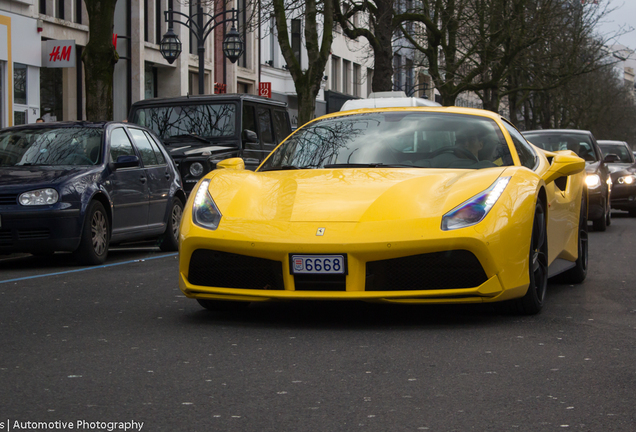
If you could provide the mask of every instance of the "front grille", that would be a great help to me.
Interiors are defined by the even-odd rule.
[[[26,229],[24,230],[18,230],[18,235],[19,239],[24,240],[47,239],[50,237],[50,233],[49,229]]]
[[[295,291],[346,291],[346,275],[294,275]]]
[[[205,286],[229,288],[257,289],[280,290],[284,289],[282,273],[282,262],[212,250],[198,249],[191,255],[188,278],[190,284]]]
[[[12,232],[9,230],[0,230],[0,244],[12,244]]]
[[[480,285],[486,281],[487,277],[479,261],[473,253],[465,250],[450,251],[424,254],[386,260],[367,262],[366,267],[366,276],[365,291],[372,291],[432,290],[445,289],[472,288]]]
[[[18,203],[18,194],[0,194],[0,205],[17,205]]]

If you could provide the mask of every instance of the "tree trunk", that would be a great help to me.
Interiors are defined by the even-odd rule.
[[[90,121],[108,121],[113,119],[113,87],[114,67],[119,58],[112,43],[116,0],[84,0],[87,8],[90,29],[89,40],[82,54],[85,76],[86,106],[86,118]]]
[[[376,2],[377,4],[377,12],[374,30],[377,44],[372,44],[374,51],[374,68],[372,86],[373,92],[389,91],[393,90],[393,47],[392,43],[394,30],[392,22],[393,2],[390,0],[380,0]]]

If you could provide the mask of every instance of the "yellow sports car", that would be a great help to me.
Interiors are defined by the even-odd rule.
[[[224,160],[195,186],[185,208],[180,229],[180,289],[207,309],[230,308],[258,301],[287,300],[357,300],[402,303],[458,303],[504,302],[519,314],[537,314],[543,306],[548,278],[558,274],[571,283],[583,282],[587,271],[587,192],[584,182],[585,161],[569,151],[546,152],[533,146],[505,119],[490,111],[452,107],[411,107],[355,110],[326,115],[304,125],[282,142],[254,172],[245,169],[242,158]]]

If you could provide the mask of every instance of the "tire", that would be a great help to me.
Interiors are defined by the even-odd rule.
[[[580,284],[585,280],[587,274],[588,262],[588,244],[587,221],[587,206],[585,192],[581,204],[579,226],[578,233],[578,257],[573,268],[566,271],[556,277],[559,282],[565,283]]]
[[[607,205],[606,226],[610,226],[612,222],[611,211],[611,205],[609,202]]]
[[[636,210],[629,210],[628,213],[630,217],[636,217]]]
[[[244,309],[249,306],[250,302],[233,301],[215,300],[201,299],[197,299],[197,302],[204,308],[210,311],[239,311]]]
[[[175,197],[172,203],[165,232],[159,239],[159,246],[162,251],[167,252],[171,252],[178,251],[178,243],[179,227],[183,212],[184,206],[180,199]]]
[[[107,257],[110,238],[110,227],[108,218],[105,210],[102,204],[97,201],[92,201],[88,207],[79,246],[74,252],[75,259],[82,265],[96,265],[103,264]]]
[[[534,315],[540,312],[543,306],[547,287],[548,274],[547,255],[547,231],[544,207],[542,202],[538,201],[536,205],[535,210],[531,239],[531,244],[529,256],[529,272],[530,282],[526,294],[522,297],[512,301],[513,311],[519,314],[526,315]]]
[[[605,212],[608,209],[604,208],[604,212],[602,217],[598,219],[592,221],[593,225],[594,231],[598,231],[602,232],[606,231],[607,227],[607,216]]]

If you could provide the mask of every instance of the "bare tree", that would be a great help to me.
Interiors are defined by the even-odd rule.
[[[84,0],[87,10],[90,29],[89,40],[82,54],[82,60],[84,64],[86,95],[86,116],[88,120],[95,121],[113,120],[113,83],[114,69],[119,57],[113,45],[114,14],[117,0]]]

